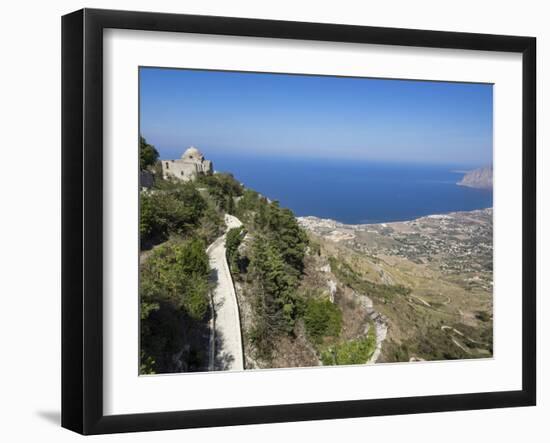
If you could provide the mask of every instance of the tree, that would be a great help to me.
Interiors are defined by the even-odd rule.
[[[304,318],[304,321],[308,335],[316,342],[319,343],[322,341],[323,337],[330,336],[334,337],[340,334],[342,323],[342,314],[341,310],[327,299],[322,299],[312,298],[307,301]]]
[[[260,195],[256,192],[250,189],[245,189],[243,193],[236,206],[236,215],[242,219],[247,218],[249,212],[253,212],[258,210],[260,204],[262,204]]]
[[[159,216],[159,212],[155,204],[155,200],[154,195],[142,193],[140,195],[140,240],[142,246],[152,240],[154,237],[165,233],[166,228]]]
[[[145,138],[140,135],[139,138],[140,162],[140,170],[144,170],[151,166],[155,164],[159,157],[159,153],[153,145],[148,144]]]
[[[244,236],[244,233],[242,227],[237,227],[229,230],[226,235],[226,240],[225,242],[227,254],[227,258],[230,268],[233,273],[237,273],[239,271],[238,266],[238,262],[239,258],[238,249]]]
[[[276,246],[265,237],[257,236],[253,245],[250,265],[252,278],[257,282],[258,288],[256,304],[257,321],[261,326],[260,330],[264,331],[263,336],[258,338],[267,347],[273,337],[283,333],[290,333],[294,326],[296,307],[295,291],[298,281],[296,276],[289,272],[288,267]]]
[[[277,202],[273,202],[269,207],[267,218],[267,230],[271,233],[270,237],[282,255],[285,261],[300,275],[303,270],[303,261],[308,241],[306,233],[299,225],[291,210],[284,208],[280,208]]]
[[[217,174],[205,176],[200,176],[196,179],[199,184],[207,187],[209,193],[212,197],[216,204],[221,210],[231,214],[235,213],[235,207],[234,198],[243,195],[243,187],[231,174],[225,173],[217,173]]]

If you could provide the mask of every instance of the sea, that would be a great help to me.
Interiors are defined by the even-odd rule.
[[[333,219],[346,224],[357,224],[412,220],[426,215],[443,214],[456,211],[467,211],[491,207],[493,203],[492,190],[473,189],[455,184],[464,176],[464,167],[453,165],[406,163],[388,163],[359,160],[306,159],[237,156],[212,156],[215,171],[230,172],[246,186],[292,210],[296,216],[313,216]]]

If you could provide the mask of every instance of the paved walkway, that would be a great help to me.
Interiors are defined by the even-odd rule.
[[[207,250],[212,271],[212,278],[217,284],[212,294],[212,298],[214,313],[214,326],[211,341],[213,345],[211,351],[209,370],[231,370],[235,371],[244,369],[240,320],[237,299],[226,257],[226,249],[225,244],[226,234],[224,233],[209,246]],[[232,228],[243,225],[235,216],[225,215],[225,222],[227,227],[226,232]]]

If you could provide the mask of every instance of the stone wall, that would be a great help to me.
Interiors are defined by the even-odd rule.
[[[153,187],[154,183],[154,175],[149,171],[142,170],[144,171],[140,171],[139,182],[140,180],[140,187],[148,189]]]
[[[162,166],[163,176],[165,179],[171,177],[176,178],[183,181],[187,181],[191,180],[200,172],[199,168],[200,164],[182,161],[183,160],[164,160],[161,162]]]
[[[212,173],[212,162],[208,160],[198,161],[181,160],[163,160],[161,161],[163,177],[165,178],[172,177],[184,181],[192,180],[199,174],[203,174],[207,175]]]

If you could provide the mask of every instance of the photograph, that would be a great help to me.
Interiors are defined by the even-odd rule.
[[[139,372],[140,376],[213,371],[237,371],[351,365],[394,364],[425,364],[429,362],[493,358],[493,84],[393,78],[350,77],[301,73],[250,72],[139,66],[139,132],[136,137],[139,162],[139,270]]]

